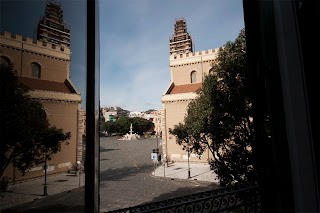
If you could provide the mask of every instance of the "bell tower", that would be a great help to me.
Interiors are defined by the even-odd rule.
[[[58,4],[52,1],[47,1],[46,6],[45,12],[45,16],[41,18],[38,24],[37,36],[37,40],[39,40],[50,43],[60,45],[64,45],[68,47],[70,47],[70,30],[65,24],[63,21],[63,11],[61,5]]]
[[[170,55],[174,54],[191,53],[193,52],[193,45],[191,37],[187,31],[186,21],[185,18],[179,18],[181,19],[177,19],[174,25],[174,34],[170,39]]]

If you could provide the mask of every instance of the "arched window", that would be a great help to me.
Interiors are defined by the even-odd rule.
[[[10,66],[10,62],[9,58],[5,57],[6,56],[1,56],[0,59],[0,65],[5,67],[9,67]]]
[[[31,64],[31,76],[36,78],[40,78],[41,70],[41,68],[39,64],[34,62]]]
[[[192,71],[191,74],[191,83],[196,83],[197,79],[196,81],[196,71]]]

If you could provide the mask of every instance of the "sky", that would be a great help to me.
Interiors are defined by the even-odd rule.
[[[182,17],[186,19],[187,25],[187,29],[191,36],[195,45],[195,51],[210,49],[219,47],[223,45],[228,41],[234,40],[244,26],[243,17],[242,0],[200,0],[196,1],[192,0],[101,0],[100,5],[100,77],[101,81],[100,88],[101,106],[118,106],[133,111],[144,111],[150,109],[159,109],[162,107],[161,98],[170,83],[169,52],[169,37],[173,36],[175,19]]]
[[[145,111],[149,109],[158,109],[162,108],[161,97],[170,83],[169,52],[169,38],[173,35],[175,20],[182,17],[186,19],[187,29],[193,40],[195,51],[205,50],[220,47],[228,41],[233,41],[244,26],[242,0],[110,0],[99,0],[100,63],[100,103],[102,107],[109,106],[117,106],[130,111]],[[80,92],[84,101],[81,107],[85,108],[86,56],[86,7],[85,0],[55,0],[61,3],[64,11],[64,21],[70,27],[71,35],[71,79]],[[33,38],[35,25],[45,10],[45,0],[0,0],[0,31],[7,31]]]

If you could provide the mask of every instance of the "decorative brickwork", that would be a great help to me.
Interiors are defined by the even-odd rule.
[[[64,45],[68,47],[70,46],[70,31],[69,27],[66,26],[63,20],[63,11],[60,5],[51,1],[46,4],[45,16],[41,18],[38,24],[37,39],[46,42],[50,43],[54,45]]]
[[[193,53],[192,40],[188,32],[187,31],[186,20],[183,18],[180,19],[176,20],[176,22],[174,26],[174,34],[170,39],[170,55],[174,54],[189,53]]]
[[[9,33],[11,32],[9,32],[5,31],[0,33],[0,43],[5,46],[7,46],[11,48],[21,49],[22,44],[24,44],[26,51],[41,53],[45,54],[47,50],[48,51],[60,53],[70,54],[70,48],[67,46],[63,44],[49,44],[43,41],[39,40],[34,40],[31,38],[21,36],[23,35]],[[7,42],[4,41],[7,40]],[[43,49],[43,51],[40,50]]]

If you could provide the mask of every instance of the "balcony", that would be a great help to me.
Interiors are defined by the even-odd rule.
[[[108,211],[114,213],[129,213],[138,212],[142,213],[149,212],[164,212],[162,213],[168,212],[172,213],[189,212],[195,213],[196,212],[208,213],[215,212],[261,212],[260,194],[259,193],[258,184],[256,182],[241,184],[234,186],[222,188],[181,197],[179,197],[162,201],[118,210],[112,211]]]

